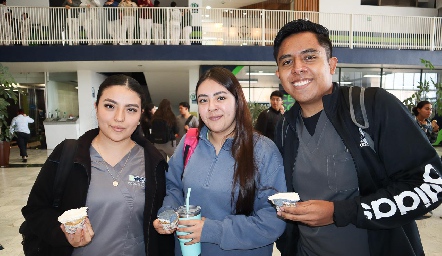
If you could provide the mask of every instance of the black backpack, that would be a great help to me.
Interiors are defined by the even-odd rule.
[[[158,144],[164,144],[170,141],[171,139],[171,128],[168,124],[166,120],[162,119],[154,119],[152,122],[152,129],[151,134],[152,142]]]
[[[77,140],[73,139],[66,139],[62,151],[60,161],[58,165],[55,177],[53,188],[54,194],[54,198],[52,207],[58,208],[61,202],[62,193],[66,183],[68,175],[73,166],[74,162],[73,163],[74,156],[77,150]],[[19,233],[22,234],[23,241],[22,242],[24,254],[26,256],[42,256],[46,255],[47,251],[50,250],[49,245],[30,231],[25,220],[21,225],[19,229]]]

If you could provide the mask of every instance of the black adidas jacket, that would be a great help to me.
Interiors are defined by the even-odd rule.
[[[46,161],[40,172],[30,193],[27,204],[22,208],[22,212],[32,233],[43,239],[40,255],[45,256],[67,256],[72,254],[73,248],[68,242],[57,219],[64,211],[85,206],[91,174],[91,160],[89,151],[92,141],[98,134],[99,129],[94,129],[87,132],[78,139],[78,148],[74,158],[74,165],[68,176],[68,181],[64,189],[61,200],[60,207],[56,209],[52,207],[53,197],[53,186],[56,170],[60,160],[63,143],[58,144]],[[159,235],[153,227],[153,222],[156,218],[158,209],[162,206],[163,199],[166,193],[165,180],[165,173],[168,167],[164,159],[151,143],[146,140],[138,129],[132,134],[132,139],[138,144],[144,148],[146,185],[145,189],[144,228],[144,238],[147,256],[174,256],[174,235]]]
[[[358,174],[360,196],[353,199],[334,202],[334,223],[338,226],[345,226],[351,223],[360,228],[368,229],[370,254],[378,256],[383,255],[420,255],[424,254],[416,224],[414,219],[437,207],[441,203],[442,195],[442,180],[441,176],[442,164],[438,155],[419,128],[409,112],[398,99],[383,89],[375,88],[367,88],[364,96],[369,123],[368,133],[374,141],[374,151],[365,143],[361,143],[361,132],[351,119],[348,102],[348,87],[341,87],[334,83],[332,93],[323,97],[324,111],[351,154]],[[300,105],[296,103],[293,107],[285,113],[284,118],[278,125],[275,136],[275,141],[283,156],[288,191],[293,191],[292,180],[292,172],[298,150],[299,142],[295,129],[295,124],[300,112]],[[298,232],[295,222],[289,222],[286,231],[276,243],[283,256],[291,256],[296,255]],[[313,187],[315,181],[311,181]]]

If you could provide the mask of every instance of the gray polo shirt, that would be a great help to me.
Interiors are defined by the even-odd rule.
[[[121,161],[113,167],[107,164],[92,146],[90,148],[91,161],[92,166],[91,171],[91,181],[88,192],[86,203],[88,210],[88,215],[95,234],[90,244],[75,249],[72,255],[77,256],[81,255],[85,256],[96,255],[145,255],[145,247],[143,233],[143,217],[145,198],[145,173],[144,150],[141,146],[135,144],[130,153],[123,157]],[[117,187],[113,186],[114,177],[119,183]],[[123,167],[127,158],[127,165]],[[112,173],[113,177],[108,173]]]

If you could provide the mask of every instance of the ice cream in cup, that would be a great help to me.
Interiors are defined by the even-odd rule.
[[[72,234],[76,232],[77,228],[83,228],[84,223],[87,216],[87,211],[88,207],[83,207],[76,209],[72,209],[65,211],[62,215],[58,217],[58,221],[64,225],[66,232]]]
[[[178,226],[178,213],[172,209],[168,209],[158,214],[158,216],[159,222],[163,225],[163,229],[166,230],[173,230],[177,228]]]
[[[278,193],[273,195],[268,198],[275,206],[277,211],[281,210],[280,209],[280,207],[294,207],[299,200],[300,202],[300,198],[297,192],[288,192],[286,193]]]

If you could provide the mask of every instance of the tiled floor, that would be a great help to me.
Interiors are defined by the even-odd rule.
[[[23,220],[20,210],[26,202],[30,190],[41,167],[12,167],[10,168],[0,168],[0,242],[3,246],[5,250],[0,250],[0,256],[23,256],[21,245],[21,236],[18,232],[19,227]],[[441,234],[442,226],[442,219],[439,218],[442,216],[442,206],[433,211],[433,217],[418,221],[421,236],[425,251],[427,256],[442,256],[442,238]],[[34,150],[28,152],[29,156],[28,165],[39,165],[43,164],[48,154],[46,150]],[[17,148],[12,148],[11,153],[10,164],[17,166],[22,164]],[[275,249],[274,256],[280,256],[279,252]],[[442,149],[440,146],[437,151],[442,155]]]

